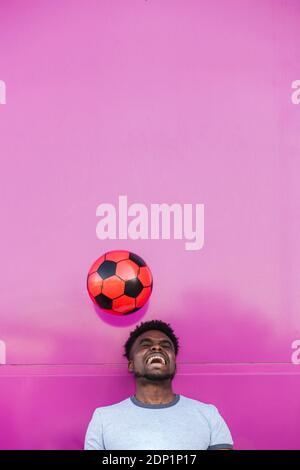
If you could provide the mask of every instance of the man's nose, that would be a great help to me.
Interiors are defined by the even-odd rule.
[[[162,350],[162,346],[161,348],[160,344],[154,344],[151,346],[151,350],[156,351],[160,351]]]

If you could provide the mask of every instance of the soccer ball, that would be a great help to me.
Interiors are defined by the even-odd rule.
[[[151,294],[153,286],[153,281],[151,271],[143,259],[134,253],[123,250],[121,251],[111,251],[104,254],[95,261],[88,272],[87,283],[87,290],[93,302],[100,307],[110,313],[116,315],[124,315],[132,313],[140,309],[147,301]]]

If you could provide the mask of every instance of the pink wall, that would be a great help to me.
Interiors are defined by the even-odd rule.
[[[231,428],[236,448],[300,448],[300,438],[296,431],[300,410],[300,365],[292,364],[292,342],[300,338],[299,311],[300,252],[299,245],[300,186],[297,179],[300,169],[300,108],[291,85],[299,78],[300,3],[294,0],[192,1],[174,0],[74,1],[0,1],[0,78],[6,85],[6,105],[0,100],[0,147],[1,261],[0,340],[6,344],[6,365],[0,365],[0,449],[55,448],[82,448],[85,429],[94,408],[125,398],[134,389],[122,356],[122,345],[136,323],[158,317],[171,323],[181,338],[180,367],[174,384],[177,392],[217,405]],[[184,240],[100,240],[96,235],[96,207],[103,202],[118,205],[118,195],[127,195],[129,204],[205,204],[205,241],[202,250],[187,251]],[[130,249],[148,261],[154,277],[154,289],[148,306],[127,318],[112,318],[94,308],[86,292],[86,274],[93,260],[109,249]]]

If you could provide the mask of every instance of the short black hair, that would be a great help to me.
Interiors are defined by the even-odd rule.
[[[175,355],[177,355],[179,350],[179,338],[175,334],[170,324],[164,322],[160,320],[152,320],[147,322],[143,322],[139,325],[137,325],[135,329],[131,331],[129,336],[124,346],[125,351],[124,355],[129,361],[130,357],[130,352],[131,348],[137,337],[138,337],[145,332],[151,330],[158,330],[166,334],[171,340],[174,346],[175,351]]]

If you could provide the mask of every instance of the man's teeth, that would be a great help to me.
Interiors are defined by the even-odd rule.
[[[147,361],[147,364],[150,364],[156,359],[160,360],[161,363],[166,364],[166,362],[164,358],[162,356],[154,355],[155,356],[151,356]]]

